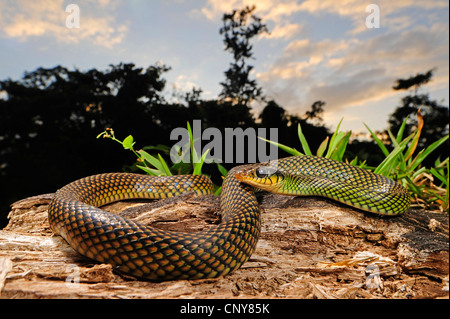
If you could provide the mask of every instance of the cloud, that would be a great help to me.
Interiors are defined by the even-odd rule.
[[[225,12],[256,4],[256,14],[270,26],[271,35],[262,35],[258,37],[272,41],[269,45],[280,49],[270,51],[269,62],[264,62],[264,68],[258,67],[256,76],[268,99],[274,99],[289,111],[301,115],[315,100],[323,100],[327,102],[324,118],[337,119],[344,113],[348,119],[355,120],[368,114],[375,117],[391,113],[394,106],[384,102],[391,100],[400,93],[391,89],[396,79],[403,78],[437,67],[433,80],[426,88],[428,90],[448,88],[448,19],[439,12],[448,7],[448,1],[444,0],[378,0],[374,2],[363,2],[359,0],[307,0],[303,1],[289,0],[263,0],[259,1],[235,0],[228,1],[208,0],[200,11],[206,19],[218,21]],[[365,22],[370,13],[365,10],[370,3],[376,3],[380,9],[381,29],[368,29]],[[310,25],[309,22],[326,18],[329,22],[329,29],[325,31],[323,25]],[[377,111],[370,109],[381,103]],[[336,25],[336,34],[331,30]]]
[[[287,23],[283,25],[277,24],[270,32],[270,34],[264,33],[260,36],[264,38],[278,39],[280,38],[289,39],[296,35],[297,34],[302,31],[303,27],[303,25],[294,23]]]
[[[342,16],[352,16],[356,17],[361,14],[366,15],[365,9],[371,3],[358,0],[347,0],[343,1],[327,0],[323,0],[319,1],[315,0],[306,0],[300,5],[299,10],[316,14],[327,13],[333,13]],[[381,14],[388,15],[400,10],[407,8],[412,8],[414,7],[427,10],[444,8],[448,7],[448,1],[444,0],[433,0],[435,1],[423,0],[416,1],[410,0],[398,0],[394,1],[390,0],[376,0],[378,1],[372,2],[380,7]]]
[[[354,37],[345,37],[341,39],[326,39],[313,41],[312,39],[300,39],[292,41],[285,47],[282,55],[264,71],[258,73],[256,77],[270,97],[276,97],[278,103],[290,111],[304,110],[316,100],[323,100],[327,102],[326,111],[332,113],[340,112],[348,108],[365,105],[391,97],[398,93],[391,89],[396,79],[403,78],[437,67],[437,71],[433,80],[426,89],[448,87],[448,30],[444,23],[438,22],[430,27],[421,25],[399,32],[395,29],[390,32],[380,33],[370,38],[362,40]]]
[[[330,81],[330,83],[326,82],[319,83],[310,89],[305,96],[305,100],[313,102],[317,100],[325,100],[335,111],[369,102],[381,100],[393,94],[393,91],[391,87],[395,77],[388,75],[386,69],[382,68],[370,69],[362,70],[350,77],[334,82]]]
[[[275,24],[274,31],[276,31],[274,38],[281,38],[276,35],[286,33],[287,37],[291,36],[291,32],[285,32],[290,28],[292,31],[294,23],[286,23],[287,19],[294,14],[300,12],[305,12],[314,15],[332,14],[350,20],[354,27],[348,34],[357,34],[367,30],[365,23],[366,18],[372,12],[366,12],[367,6],[372,3],[359,0],[346,0],[342,1],[330,0],[307,0],[302,2],[295,0],[232,0],[228,1],[216,0],[207,0],[206,5],[200,10],[194,9],[195,13],[201,12],[207,19],[215,21],[221,18],[224,13],[247,6],[256,5],[258,15],[265,21],[273,21]],[[422,16],[408,14],[401,17],[396,16],[400,12],[415,9],[422,11],[437,9],[444,9],[449,7],[448,0],[436,0],[432,1],[426,0],[378,0],[374,2],[380,9],[381,22],[383,26],[404,29],[416,23]]]
[[[193,88],[197,88],[201,87],[197,84],[198,79],[198,75],[196,74],[190,74],[188,75],[178,75],[175,80],[172,84],[172,88],[177,91],[184,92],[190,92]]]
[[[365,19],[372,11],[366,12],[366,7],[372,2],[366,2],[358,0],[347,0],[343,1],[327,0],[306,0],[299,6],[298,10],[308,12],[315,15],[321,15],[325,13],[337,15],[349,19],[353,24],[354,28],[348,32],[351,34],[357,34],[367,30],[365,23]],[[417,1],[409,0],[378,0],[372,3],[377,4],[380,10],[381,25],[387,27],[397,26],[404,29],[415,23],[422,16],[409,14],[400,18],[395,15],[403,11],[412,9],[425,10],[441,9],[448,8],[448,1],[444,0],[436,0],[432,1],[422,0]]]
[[[24,41],[34,37],[52,37],[59,42],[66,43],[77,43],[86,40],[103,47],[111,48],[116,44],[121,43],[128,31],[128,23],[117,23],[112,12],[116,8],[116,4],[112,0],[92,1],[86,1],[79,5],[80,11],[80,28],[68,28],[66,25],[66,18],[72,12],[65,12],[66,7],[63,0],[40,0],[30,1],[22,0],[14,1],[8,0],[0,4],[0,37],[6,38],[13,38]]]
[[[265,22],[273,22],[274,26],[271,31],[271,35],[262,35],[261,38],[284,39],[288,39],[299,33],[303,28],[301,24],[297,23],[291,23],[287,18],[297,11],[299,11],[300,6],[297,1],[293,0],[274,1],[272,0],[261,0],[257,1],[251,0],[233,0],[229,1],[213,0],[208,0],[205,6],[199,11],[208,19],[214,21],[221,19],[222,15],[236,9],[241,9],[247,6],[256,6],[256,14]],[[196,15],[198,14],[198,10],[194,9],[192,14]]]

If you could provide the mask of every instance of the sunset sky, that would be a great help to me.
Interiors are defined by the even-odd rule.
[[[92,68],[105,69],[111,64],[130,62],[145,68],[160,61],[173,69],[164,75],[167,80],[165,93],[169,99],[174,89],[185,93],[194,86],[203,89],[202,99],[216,98],[221,90],[220,85],[232,56],[225,51],[219,30],[222,24],[221,18],[224,13],[250,5],[257,4],[256,14],[266,23],[271,33],[254,39],[254,59],[250,63],[255,66],[253,77],[257,79],[267,97],[274,100],[291,113],[302,115],[316,99],[326,101],[324,118],[326,125],[333,129],[343,116],[342,129],[364,130],[363,122],[375,129],[386,128],[388,118],[406,92],[396,92],[392,88],[396,79],[404,78],[436,68],[433,80],[423,88],[434,99],[449,106],[449,20],[447,0],[386,0],[376,1],[346,0],[342,1],[330,0],[283,1],[267,0],[250,1],[244,0],[221,1],[217,0],[162,0],[158,1],[130,0],[69,1],[57,0],[1,0],[0,5],[0,79],[20,79],[25,71],[32,71],[42,66],[47,68],[60,65],[85,71]],[[64,9],[72,2],[80,7],[80,28],[67,28],[65,22],[68,14]],[[366,11],[366,7],[372,3],[378,5],[380,12],[380,28],[366,28],[366,17],[372,13]],[[257,115],[260,110],[256,105],[254,111]]]

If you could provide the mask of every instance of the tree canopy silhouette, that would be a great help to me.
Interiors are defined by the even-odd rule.
[[[449,110],[448,106],[441,105],[438,101],[430,99],[429,94],[425,93],[419,95],[419,90],[426,84],[432,80],[433,73],[433,69],[423,73],[419,73],[406,79],[398,79],[393,89],[396,90],[407,90],[413,88],[413,92],[405,96],[401,99],[401,104],[395,110],[389,119],[389,127],[392,132],[397,132],[405,118],[409,117],[405,129],[405,134],[409,134],[417,125],[417,120],[416,115],[419,109],[420,109],[424,119],[424,125],[419,142],[419,149],[421,149],[445,136],[449,134]],[[442,146],[427,159],[427,163],[433,161],[439,156],[444,159],[449,156],[449,143],[448,139]]]
[[[152,106],[164,102],[161,93],[166,81],[160,76],[169,69],[161,65],[151,66],[145,69],[122,63],[103,71],[93,69],[88,71],[72,70],[59,66],[52,68],[39,68],[32,72],[26,72],[21,80],[15,81],[8,79],[0,82],[0,91],[4,91],[7,99],[0,100],[0,183],[3,199],[8,199],[7,203],[2,200],[0,209],[5,212],[9,203],[25,196],[45,192],[51,192],[65,183],[88,174],[122,169],[123,163],[130,162],[130,155],[119,152],[113,159],[106,154],[112,154],[112,145],[100,142],[94,138],[107,127],[112,127],[123,135],[132,133],[140,137],[147,137],[158,134],[151,110]]]
[[[317,100],[303,116],[290,114],[274,101],[264,101],[262,89],[249,75],[253,68],[247,61],[253,58],[251,39],[255,36],[269,31],[254,13],[255,7],[248,7],[224,15],[220,34],[224,36],[225,50],[231,52],[234,60],[225,74],[226,78],[219,98],[206,100],[201,98],[202,89],[194,88],[176,103],[165,101],[163,92],[166,82],[164,75],[171,67],[160,64],[137,68],[133,63],[122,63],[111,65],[105,70],[92,69],[85,71],[68,69],[62,66],[50,68],[39,68],[31,72],[26,72],[21,80],[6,79],[0,82],[0,91],[5,98],[0,98],[0,190],[0,215],[6,216],[11,203],[24,197],[54,191],[65,184],[80,177],[103,172],[120,171],[130,166],[136,160],[132,154],[120,151],[117,144],[99,141],[95,137],[107,128],[112,127],[120,139],[132,134],[141,147],[148,145],[172,145],[176,142],[170,140],[170,132],[177,127],[186,127],[186,122],[195,119],[201,119],[202,128],[215,127],[222,131],[226,128],[246,127],[257,127],[278,128],[278,142],[301,150],[297,129],[300,123],[313,152],[330,133],[320,120],[325,102]],[[414,94],[405,96],[389,122],[391,130],[396,131],[404,117],[416,112],[421,106],[425,117],[425,126],[421,142],[425,145],[448,133],[448,109],[424,94],[418,94],[419,87],[432,79],[432,69],[426,73],[404,80],[398,79],[396,89],[415,88]],[[257,120],[253,116],[249,104],[256,99],[260,99],[267,104]],[[415,125],[411,118],[408,129]]]
[[[320,101],[315,101],[311,106],[311,110],[305,112],[305,119],[308,120],[316,120],[319,122],[323,121],[322,115],[324,111],[325,102],[318,100]]]
[[[268,33],[267,26],[260,21],[262,20],[253,14],[256,8],[255,6],[247,7],[242,10],[234,10],[229,14],[224,14],[222,19],[223,25],[220,32],[224,37],[225,50],[231,52],[233,56],[234,62],[230,63],[229,69],[225,71],[226,81],[219,83],[223,86],[220,95],[223,99],[232,101],[237,104],[247,105],[254,100],[263,97],[262,90],[257,84],[256,80],[250,78],[250,73],[254,67],[248,64],[247,60],[253,58],[253,46],[249,43],[253,37],[263,33]]]
[[[432,69],[423,74],[419,73],[406,79],[397,79],[396,82],[397,84],[392,88],[395,90],[407,90],[413,87],[415,88],[415,92],[416,94],[420,86],[425,84],[429,82],[431,79],[433,75],[433,69]]]

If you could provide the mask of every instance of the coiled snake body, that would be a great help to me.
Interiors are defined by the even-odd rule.
[[[52,230],[63,237],[77,252],[97,261],[111,264],[120,270],[134,276],[154,280],[195,279],[223,276],[239,268],[253,254],[260,232],[260,210],[252,187],[279,193],[297,195],[317,195],[331,198],[361,209],[383,214],[402,214],[409,206],[409,197],[404,188],[390,179],[341,162],[310,156],[301,156],[282,159],[265,164],[246,165],[232,168],[223,182],[220,205],[222,222],[198,233],[187,233],[161,230],[141,224],[102,210],[97,207],[119,200],[137,198],[163,198],[177,195],[187,191],[194,191],[199,195],[213,193],[213,184],[207,177],[200,175],[181,175],[165,177],[153,177],[139,174],[115,173],[95,175],[75,181],[58,190],[49,206],[49,223]]]

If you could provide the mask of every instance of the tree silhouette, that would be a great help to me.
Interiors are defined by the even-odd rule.
[[[271,100],[267,104],[261,113],[259,117],[262,127],[271,128],[278,128],[278,142],[289,146],[301,151],[302,149],[298,136],[298,125],[301,124],[302,131],[307,138],[309,146],[313,152],[317,149],[322,141],[330,134],[327,128],[322,125],[313,125],[306,120],[292,114],[288,114],[285,109],[278,105],[275,101]],[[279,157],[287,156],[290,154],[280,151]]]
[[[392,88],[395,90],[407,90],[411,88],[412,87],[414,87],[414,95],[416,95],[418,90],[420,86],[425,84],[429,82],[431,79],[433,75],[433,69],[430,70],[426,72],[427,73],[421,74],[419,73],[406,79],[397,79],[396,82],[397,84]]]
[[[149,67],[145,69],[137,68],[132,64],[121,64],[102,71],[94,69],[84,72],[77,70],[69,70],[61,66],[50,68],[39,68],[32,72],[26,72],[21,80],[15,81],[8,79],[0,82],[0,91],[4,91],[7,99],[0,99],[0,187],[2,194],[0,201],[0,211],[6,213],[11,202],[30,195],[54,191],[69,181],[90,174],[109,171],[120,171],[125,163],[134,161],[133,156],[124,152],[117,152],[117,145],[96,140],[96,136],[107,127],[113,127],[118,135],[132,134],[149,144],[153,144],[152,139],[158,135],[158,127],[153,118],[152,107],[163,102],[161,92],[166,81],[160,77],[169,68],[159,65]],[[169,135],[165,133],[160,135],[169,139]]]
[[[318,100],[320,101],[315,101],[311,106],[311,110],[305,112],[305,119],[308,120],[312,120],[316,119],[319,122],[323,121],[322,114],[324,110],[323,108],[326,103],[323,101]]]
[[[220,34],[224,36],[225,50],[231,52],[233,56],[234,62],[230,63],[230,68],[225,72],[226,80],[220,83],[222,86],[221,98],[231,101],[235,104],[240,104],[247,105],[254,100],[262,97],[262,90],[257,84],[256,80],[250,78],[250,73],[254,67],[248,64],[247,60],[253,57],[252,51],[253,47],[249,41],[255,36],[262,33],[268,33],[267,26],[260,21],[262,20],[253,14],[256,8],[255,6],[247,7],[242,10],[234,10],[229,14],[224,14],[222,20],[224,25],[220,30]]]
[[[448,106],[441,105],[438,101],[431,100],[428,94],[418,94],[421,87],[432,80],[433,70],[430,70],[423,74],[419,73],[406,79],[398,79],[393,89],[396,90],[407,90],[413,88],[413,92],[401,99],[401,105],[399,105],[389,119],[389,127],[392,132],[397,132],[405,118],[408,117],[405,134],[410,133],[417,125],[416,113],[420,109],[424,119],[424,125],[419,142],[419,149],[423,148],[446,135],[449,134],[449,110]],[[438,151],[434,152],[426,159],[430,162],[435,160],[439,156],[443,158],[447,157],[449,153],[449,146],[448,141],[439,147]]]

